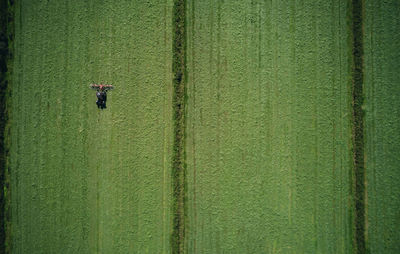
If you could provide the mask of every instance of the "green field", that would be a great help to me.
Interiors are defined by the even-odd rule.
[[[189,3],[188,34],[188,113],[187,164],[189,193],[188,198],[188,253],[349,253],[351,248],[349,177],[350,156],[349,143],[351,133],[349,128],[350,114],[349,89],[347,85],[349,72],[346,15],[346,4],[338,5],[336,1],[313,1],[307,4],[293,1],[289,4],[282,1],[263,2],[251,1],[209,1]]]
[[[15,71],[13,76],[11,125],[12,129],[11,165],[12,219],[12,253],[160,253],[169,251],[170,211],[170,165],[172,145],[171,34],[171,1],[132,3],[128,1],[117,4],[113,1],[23,1],[16,5],[15,48]],[[88,88],[90,82],[111,81],[116,87],[115,91],[109,93],[108,108],[102,111],[97,109],[95,92]]]
[[[395,0],[353,0],[364,4],[361,35],[352,32],[352,1],[206,0],[199,1],[167,0],[114,1],[108,0],[68,1],[22,0],[14,3],[13,64],[8,101],[7,164],[10,182],[8,192],[10,217],[7,223],[7,252],[20,253],[400,253],[400,88],[400,3]],[[352,70],[355,59],[353,35],[362,37],[363,53],[360,57],[364,104],[360,106],[363,124],[363,178],[359,180],[353,162],[355,153],[352,87],[355,75]],[[108,94],[107,110],[97,110],[95,92],[87,87],[92,83],[109,82],[117,87]],[[172,63],[180,57],[184,75],[179,82],[186,93],[175,100],[177,75]],[[368,250],[360,251],[356,227],[359,214],[365,215],[361,238]],[[363,207],[356,213],[357,195],[365,197]],[[174,4],[185,3],[185,13],[174,12]],[[365,192],[355,188],[356,180],[362,182]],[[185,113],[181,120],[176,117],[178,107]],[[176,48],[182,38],[182,51]],[[176,35],[181,27],[186,34]]]
[[[365,82],[366,136],[367,203],[367,244],[371,253],[400,253],[400,132],[400,32],[400,1],[380,1],[366,0],[365,41]]]

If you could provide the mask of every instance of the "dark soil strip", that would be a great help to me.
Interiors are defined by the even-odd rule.
[[[185,231],[185,191],[186,187],[185,180],[186,176],[185,171],[185,152],[184,148],[185,138],[185,99],[186,43],[186,0],[174,0],[173,17],[173,63],[173,72],[174,76],[173,80],[174,90],[173,104],[174,110],[174,137],[173,160],[172,176],[173,192],[173,228],[171,238],[171,243],[172,253],[184,253]]]
[[[9,97],[9,90],[10,83],[9,79],[11,71],[10,67],[11,65],[12,53],[13,27],[13,13],[12,8],[13,4],[13,0],[0,0],[0,253],[10,253],[10,242],[9,240],[10,236],[9,232],[10,226],[10,216],[9,209],[10,205],[9,186],[9,175],[7,162],[8,150],[8,145],[7,124],[8,120],[7,101]]]
[[[362,108],[363,104],[363,73],[364,69],[363,56],[363,0],[352,0],[352,73],[352,114],[353,155],[354,185],[353,189],[354,197],[354,204],[355,208],[354,213],[354,249],[356,253],[366,253],[365,222],[365,176],[364,153],[364,113]]]

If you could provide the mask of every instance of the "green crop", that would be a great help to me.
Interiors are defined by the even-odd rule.
[[[1,1],[1,43],[0,110],[0,179],[1,195],[0,252],[13,253],[398,253],[400,239],[398,213],[400,205],[399,170],[400,132],[399,47],[399,4],[395,1],[359,0],[337,1],[264,1],[202,0],[128,1],[94,0],[84,1]],[[112,83],[116,88],[108,94],[107,109],[97,109],[95,93],[87,87],[92,82]]]

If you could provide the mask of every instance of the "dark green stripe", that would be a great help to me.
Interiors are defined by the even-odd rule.
[[[364,70],[363,55],[363,0],[352,0],[352,56],[353,60],[352,67],[352,119],[353,150],[354,190],[354,207],[355,205],[354,216],[355,219],[354,224],[354,249],[356,253],[366,253],[365,232],[365,176],[364,153],[364,135],[363,88],[363,74]]]
[[[7,161],[8,152],[7,129],[8,118],[7,103],[8,103],[11,71],[12,57],[13,22],[13,1],[7,0],[0,0],[0,253],[10,253],[10,244],[9,221],[10,217],[9,210],[10,205],[9,194],[9,177]]]
[[[185,133],[185,85],[186,45],[186,20],[186,0],[174,0],[173,17],[173,72],[174,76],[173,80],[174,90],[173,104],[174,110],[174,139],[173,162],[172,174],[173,194],[173,229],[171,239],[171,243],[172,253],[184,253],[185,225],[185,153],[184,149]]]

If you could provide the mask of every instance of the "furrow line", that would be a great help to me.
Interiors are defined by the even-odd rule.
[[[173,198],[173,226],[171,238],[171,253],[185,253],[185,216],[186,212],[185,205],[186,178],[185,169],[185,152],[184,148],[185,142],[185,101],[186,59],[186,0],[174,0],[173,13],[173,67],[173,81],[174,93],[173,97],[174,123],[174,138],[173,149],[172,172]]]
[[[352,109],[352,136],[353,176],[354,220],[353,245],[354,244],[354,253],[366,253],[365,232],[365,175],[364,152],[364,122],[363,101],[363,71],[364,71],[363,56],[363,0],[352,0],[351,20],[352,44],[352,85],[351,89]]]

